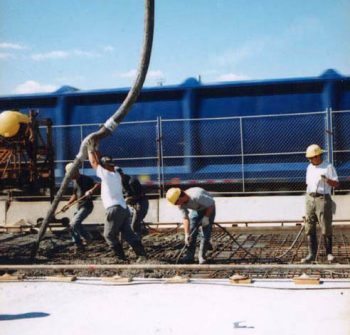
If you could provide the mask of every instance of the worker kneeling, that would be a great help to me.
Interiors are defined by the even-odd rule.
[[[198,256],[199,264],[205,264],[206,260],[205,256],[207,251],[210,246],[210,241],[212,229],[212,224],[214,223],[215,215],[215,202],[212,196],[208,192],[201,188],[197,187],[193,187],[183,191],[179,188],[171,188],[167,191],[166,198],[171,204],[179,206],[179,208],[182,212],[185,237],[186,253],[185,257],[181,261],[184,263],[193,263],[195,254],[197,237],[200,230],[201,241]]]

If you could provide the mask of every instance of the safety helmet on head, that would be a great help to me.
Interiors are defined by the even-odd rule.
[[[308,158],[312,158],[321,155],[324,151],[320,146],[316,144],[309,145],[306,151],[306,155],[304,155]]]
[[[174,205],[175,205],[181,194],[181,189],[179,188],[171,188],[167,191],[166,195],[166,199],[171,203]]]
[[[100,163],[102,166],[109,165],[114,165],[112,157],[108,156],[102,156],[100,159]]]

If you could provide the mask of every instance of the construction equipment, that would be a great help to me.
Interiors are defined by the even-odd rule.
[[[2,192],[12,193],[15,191],[21,195],[45,195],[48,189],[51,200],[53,199],[55,182],[54,175],[54,153],[52,143],[52,135],[51,128],[52,124],[50,119],[37,119],[38,111],[31,110],[28,115],[15,111],[5,111],[0,114],[0,188]]]

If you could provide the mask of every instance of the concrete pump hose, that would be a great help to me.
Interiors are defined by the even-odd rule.
[[[35,257],[39,248],[39,244],[45,232],[49,222],[53,217],[62,196],[67,187],[70,180],[74,173],[76,173],[81,162],[85,160],[87,156],[87,143],[91,140],[95,143],[111,134],[130,110],[132,105],[136,100],[140,92],[148,70],[152,48],[154,25],[154,0],[145,0],[144,36],[144,40],[137,77],[133,85],[126,98],[115,114],[108,119],[100,130],[87,136],[82,143],[79,152],[74,160],[72,169],[66,174],[59,190],[56,195],[52,204],[41,226],[35,243],[32,250],[31,257]]]

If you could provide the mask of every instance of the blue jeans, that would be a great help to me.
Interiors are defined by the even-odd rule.
[[[189,246],[187,249],[187,253],[186,258],[194,258],[196,248],[196,244],[198,233],[201,240],[201,249],[206,249],[206,247],[211,238],[212,228],[215,218],[215,207],[209,218],[209,223],[206,227],[201,227],[201,221],[204,215],[204,211],[196,211],[192,210],[189,216],[190,223],[190,227],[191,241]]]
[[[74,242],[78,245],[81,245],[82,242],[81,239],[82,236],[84,239],[89,239],[89,235],[82,225],[82,223],[91,213],[94,207],[90,206],[84,206],[80,208],[74,213],[74,215],[73,219],[70,225],[71,226],[72,238]]]

